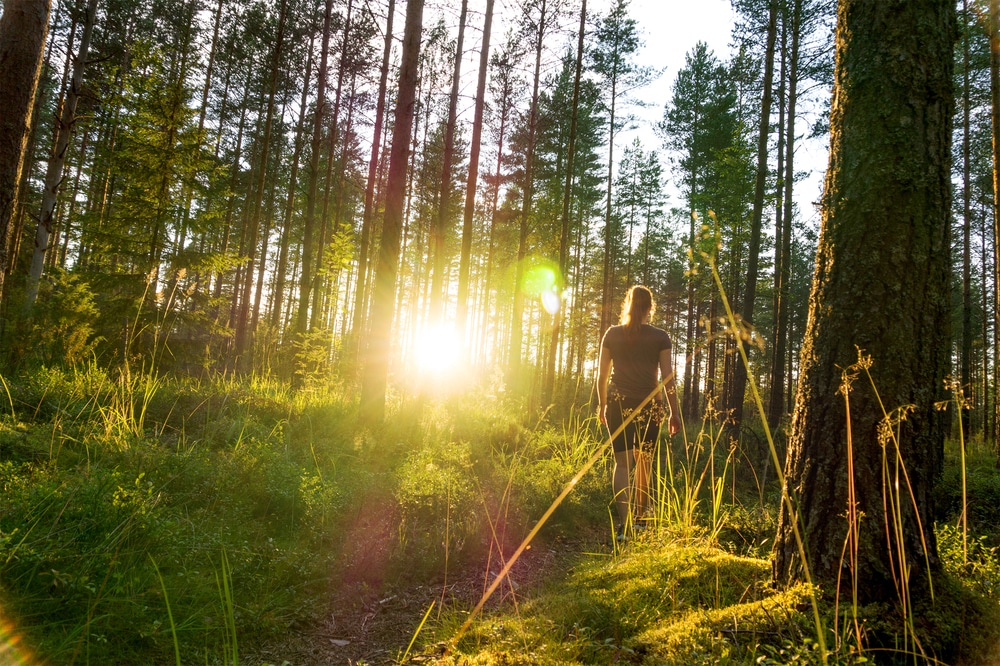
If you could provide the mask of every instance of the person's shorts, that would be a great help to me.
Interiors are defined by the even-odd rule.
[[[658,401],[652,400],[612,439],[613,451],[618,452],[639,448],[643,451],[652,452],[655,448],[659,435],[660,427],[665,415],[663,405]],[[635,411],[642,400],[612,395],[609,399],[606,415],[609,434],[614,435],[626,418]]]

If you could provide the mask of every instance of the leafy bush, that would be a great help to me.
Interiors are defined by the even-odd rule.
[[[462,443],[451,443],[443,445],[430,446],[411,453],[399,468],[396,497],[401,509],[400,536],[415,547],[419,558],[429,565],[436,565],[445,557],[460,553],[468,545],[478,545],[480,535],[482,502],[470,458],[469,445]]]
[[[938,542],[938,553],[946,571],[954,575],[968,587],[988,598],[1000,602],[1000,556],[996,547],[990,547],[985,536],[972,536],[963,541],[962,531],[956,526],[949,524],[938,524],[935,530]]]

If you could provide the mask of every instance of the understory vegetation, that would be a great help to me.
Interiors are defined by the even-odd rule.
[[[588,410],[553,410],[529,417],[523,405],[482,389],[462,396],[396,395],[384,427],[360,429],[350,394],[334,387],[293,392],[272,380],[167,379],[140,372],[111,374],[94,366],[73,371],[40,370],[4,381],[0,414],[0,589],[4,625],[32,661],[56,664],[250,663],[246,655],[286,634],[313,628],[341,589],[360,584],[384,596],[408,586],[434,584],[444,572],[486,567],[511,556],[531,527],[602,444]],[[739,447],[725,446],[717,415],[710,415],[660,452],[655,516],[621,544],[611,537],[608,453],[580,480],[536,538],[536,544],[560,542],[568,549],[556,574],[489,605],[463,629],[473,607],[453,602],[413,627],[413,646],[401,645],[391,660],[432,659],[450,663],[564,663],[749,664],[822,663],[822,644],[829,653],[827,663],[929,663],[929,657],[977,664],[997,642],[1000,560],[996,551],[1000,518],[1000,476],[986,447],[974,440],[965,450],[965,496],[958,444],[952,443],[939,493],[938,541],[945,571],[935,582],[936,607],[913,610],[909,621],[892,608],[858,608],[803,585],[779,592],[771,587],[769,556],[780,499],[773,472],[764,474],[760,438],[747,430]],[[351,549],[365,551],[363,567],[347,561]],[[819,626],[811,610],[814,591],[819,601]]]

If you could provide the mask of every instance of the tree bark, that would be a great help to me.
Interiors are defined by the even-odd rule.
[[[480,51],[480,62],[470,150],[470,156],[463,221],[463,228],[460,258],[456,322],[458,335],[463,344],[467,344],[466,334],[468,311],[471,253],[473,234],[473,222],[478,181],[480,152],[487,80],[494,0],[487,0],[485,13],[482,43]]]
[[[994,288],[993,309],[993,395],[994,409],[992,421],[993,425],[991,437],[995,449],[998,465],[1000,465],[1000,352],[1000,293],[1000,235],[1000,0],[989,0],[990,81],[992,118],[993,200],[992,212],[993,228],[993,284]]]
[[[299,340],[306,333],[309,319],[309,298],[313,283],[313,256],[315,252],[316,206],[318,196],[319,164],[322,140],[323,117],[326,106],[326,88],[331,30],[332,0],[326,0],[325,4],[320,62],[318,75],[316,105],[314,111],[308,179],[306,206],[304,221],[298,306],[295,321],[294,331]],[[293,372],[292,383],[293,388],[300,388],[302,380],[301,373],[297,370]]]
[[[9,255],[12,226],[17,206],[16,195],[21,176],[34,101],[42,62],[50,9],[50,0],[6,0],[0,23],[0,99],[4,99],[4,110],[0,117],[0,310],[6,301],[5,278],[13,259]]]
[[[571,199],[574,180],[573,176],[576,148],[580,92],[586,23],[586,0],[581,4],[573,93],[570,114],[570,126],[568,139],[566,163],[566,175],[564,180],[559,251],[559,274],[556,285],[560,292],[559,308],[553,315],[553,321],[549,344],[548,361],[542,388],[542,405],[549,405],[553,398],[556,369],[556,357],[562,325],[563,312],[561,291],[565,288],[568,268]]]
[[[468,0],[462,0],[459,22],[446,128],[437,216],[434,221],[432,229],[433,245],[433,261],[430,299],[431,307],[431,321],[439,324],[443,322],[445,305],[444,282],[445,264],[445,238],[450,214],[452,187],[452,173],[458,98]]]
[[[270,319],[271,327],[280,331],[283,326],[281,314],[283,304],[292,226],[298,182],[298,174],[304,142],[304,125],[308,100],[308,93],[313,63],[313,54],[314,40],[310,39],[309,51],[304,77],[298,118],[296,125],[293,154],[291,160],[291,167],[283,214],[283,220],[278,259],[273,288],[274,295]]]
[[[394,296],[399,259],[400,237],[402,227],[410,136],[414,112],[424,0],[408,0],[404,30],[402,53],[386,194],[386,207],[374,285],[371,324],[364,377],[362,382],[359,415],[366,423],[379,423],[384,419],[394,308]]]
[[[973,394],[972,387],[972,342],[973,338],[972,325],[971,272],[971,229],[972,223],[971,200],[970,83],[969,67],[970,63],[970,55],[968,31],[963,29],[962,50],[963,88],[962,93],[962,117],[963,133],[962,148],[963,170],[963,224],[962,267],[962,329],[961,352],[961,391],[964,398],[971,404]],[[966,441],[971,434],[970,409],[962,407],[962,424]],[[963,22],[968,18],[967,0],[962,1]]]
[[[257,255],[257,243],[262,214],[264,193],[268,168],[269,153],[274,116],[275,99],[283,47],[284,32],[287,15],[287,0],[280,0],[277,34],[272,57],[265,121],[261,141],[261,153],[259,161],[252,212],[249,222],[248,234],[249,238],[246,247],[248,260],[246,265],[242,287],[241,306],[238,313],[235,335],[235,350],[237,357],[242,356],[249,346],[253,331],[250,309],[250,297],[253,286],[253,268]],[[257,320],[258,314],[255,308],[252,319]],[[264,261],[267,257],[261,256],[260,261]]]
[[[522,208],[520,216],[519,235],[513,299],[508,365],[508,383],[513,386],[517,384],[520,376],[523,335],[523,322],[524,300],[521,285],[524,273],[524,262],[527,252],[527,242],[529,230],[529,219],[532,207],[534,154],[538,120],[538,103],[543,42],[547,25],[547,0],[541,0],[535,47],[535,62],[533,80],[533,89],[529,114],[528,138],[526,148],[524,178],[522,189]]]
[[[955,8],[952,0],[840,0],[836,38],[837,49],[831,120],[831,151],[823,198],[822,223],[786,468],[785,493],[775,545],[774,576],[782,585],[809,578],[833,594],[839,586],[861,602],[909,600],[926,592],[928,569],[939,568],[933,525],[931,489],[942,463],[947,417],[934,404],[947,397],[942,383],[949,370],[951,293],[950,289],[951,137],[954,103],[952,85]],[[843,390],[845,367],[856,376],[852,386]],[[800,535],[809,563],[803,562],[797,541]],[[861,355],[870,360],[870,371],[857,364]]]
[[[768,136],[769,136],[778,6],[777,0],[770,0],[769,5],[761,110],[758,130],[757,163],[751,225],[751,230],[747,269],[747,275],[741,315],[743,324],[751,326],[754,316],[763,213],[768,171]],[[741,359],[732,357],[735,363],[731,401],[729,406],[734,427],[738,429],[742,422],[747,376],[747,368]]]
[[[67,153],[76,119],[76,110],[83,82],[83,76],[94,26],[98,0],[89,0],[85,13],[83,30],[69,85],[58,121],[53,151],[48,163],[40,213],[34,241],[34,247],[24,299],[24,310],[30,312],[37,296],[39,284],[55,222],[55,214],[59,188],[62,182]]]
[[[354,300],[351,342],[351,350],[354,354],[358,352],[367,310],[368,292],[368,258],[374,226],[375,194],[378,177],[379,152],[383,128],[386,92],[392,42],[392,34],[395,0],[389,0],[387,12],[382,63],[380,74],[372,141],[362,219],[362,227],[358,255],[358,276]]]

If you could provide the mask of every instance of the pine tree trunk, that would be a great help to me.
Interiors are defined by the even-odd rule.
[[[387,12],[382,64],[380,74],[372,141],[362,220],[361,238],[358,253],[358,278],[355,293],[351,339],[351,353],[358,353],[367,311],[368,291],[368,261],[374,224],[375,194],[378,177],[379,151],[383,129],[387,83],[390,61],[395,0],[389,0]]]
[[[341,50],[337,72],[337,82],[329,137],[327,165],[325,179],[324,196],[316,255],[316,266],[312,289],[313,301],[309,325],[310,330],[321,328],[324,315],[325,280],[330,280],[328,273],[324,270],[325,252],[331,236],[336,226],[336,219],[331,226],[331,217],[329,209],[331,196],[333,192],[334,168],[338,161],[335,157],[337,153],[337,146],[345,140],[341,135],[340,120],[344,78],[348,72],[346,67],[349,49],[349,43],[352,27],[353,0],[348,0],[347,10],[342,37]],[[337,179],[339,184],[342,171],[338,170]]]
[[[408,0],[404,30],[400,71],[386,192],[386,205],[382,234],[374,283],[371,324],[364,377],[362,382],[359,413],[361,419],[369,423],[378,423],[384,419],[386,391],[391,348],[394,304],[407,176],[408,152],[414,112],[424,0]]]
[[[487,0],[484,20],[483,35],[480,53],[480,62],[470,152],[469,168],[466,191],[460,259],[456,321],[458,336],[463,345],[468,345],[466,334],[468,311],[471,253],[473,237],[473,222],[478,181],[480,152],[489,59],[494,0]]]
[[[432,278],[430,298],[431,310],[430,320],[438,324],[443,322],[445,305],[444,282],[445,262],[445,237],[451,212],[452,172],[458,97],[464,42],[464,36],[467,13],[468,0],[462,0],[459,22],[446,128],[437,214],[432,226],[433,252]]]
[[[30,311],[36,299],[40,280],[54,227],[58,191],[63,179],[66,158],[76,119],[76,110],[82,85],[84,69],[87,63],[90,43],[96,17],[97,0],[89,0],[85,13],[83,30],[70,81],[69,88],[66,92],[58,121],[53,151],[47,167],[40,214],[35,236],[34,249],[24,296],[24,310]]]
[[[786,68],[788,60],[787,37],[787,19],[783,16],[781,31],[781,65],[777,97],[779,106],[775,200],[775,245],[774,249],[773,302],[774,324],[772,334],[772,353],[769,380],[769,396],[767,406],[767,423],[774,434],[784,412],[785,375],[784,370],[786,353],[784,349],[779,352],[779,323],[782,315],[781,311],[788,305],[781,297],[782,275],[787,265],[783,262],[782,248],[783,238],[784,153],[786,136],[785,125],[786,103],[785,99],[786,81]]]
[[[242,287],[241,307],[238,314],[235,335],[235,351],[238,358],[242,356],[248,348],[253,332],[250,309],[250,295],[254,282],[252,278],[254,265],[257,255],[258,234],[261,223],[263,200],[268,170],[269,153],[274,116],[275,99],[283,47],[284,32],[287,15],[287,0],[281,0],[279,11],[277,34],[272,57],[265,122],[261,142],[261,151],[258,167],[254,201],[248,229],[249,240],[246,245],[247,260]],[[253,319],[257,319],[259,313],[254,310]],[[267,258],[262,255],[259,261],[263,261]]]
[[[966,442],[971,434],[970,408],[974,393],[972,389],[972,343],[973,337],[972,322],[971,275],[971,227],[972,223],[971,200],[970,84],[970,77],[969,73],[970,59],[968,31],[963,29],[962,51],[963,86],[962,95],[962,112],[963,135],[962,145],[963,167],[963,235],[962,274],[963,278],[962,297],[961,392],[970,407],[962,409],[962,423]],[[963,0],[963,21],[967,20],[968,16],[967,0]]]
[[[318,193],[319,167],[322,138],[323,117],[326,109],[326,88],[331,28],[332,0],[326,0],[325,5],[320,65],[318,75],[316,105],[314,111],[307,193],[306,208],[304,219],[299,298],[294,330],[299,340],[306,333],[309,319],[309,305],[310,295],[313,284],[313,260],[315,253],[316,212]],[[292,388],[300,388],[302,379],[301,374],[297,370],[293,373]]]
[[[994,289],[993,310],[993,397],[994,407],[991,439],[995,448],[998,465],[1000,465],[1000,0],[989,0],[990,81],[992,117],[993,203],[992,209],[993,231],[993,285]]]
[[[570,217],[578,121],[578,117],[586,21],[586,0],[581,5],[573,93],[570,114],[570,125],[567,149],[566,170],[563,192],[559,254],[559,275],[555,285],[559,290],[559,308],[554,314],[549,344],[548,361],[542,388],[542,402],[546,405],[550,404],[553,398],[556,368],[556,353],[558,349],[561,332],[563,315],[562,292],[566,285],[570,229]]]
[[[297,120],[288,186],[286,193],[278,260],[273,288],[273,300],[270,319],[270,326],[279,331],[283,326],[281,315],[285,294],[286,277],[293,219],[295,208],[298,180],[298,174],[304,142],[304,126],[313,61],[313,39],[310,39],[309,54],[307,60],[300,103],[299,115]]]
[[[933,523],[931,490],[942,463],[948,416],[934,405],[947,396],[942,383],[949,370],[951,294],[950,283],[951,148],[955,11],[952,0],[841,0],[838,13],[836,66],[831,119],[831,150],[823,200],[822,223],[786,470],[785,492],[775,545],[774,576],[781,585],[810,578],[830,593],[856,594],[859,603],[899,601],[900,586],[910,590],[902,602],[926,594],[929,570],[939,569]],[[859,368],[859,348],[871,363]],[[845,370],[855,378],[845,390]],[[809,563],[800,555],[799,536]]]
[[[789,73],[787,111],[786,116],[784,173],[782,181],[785,190],[783,196],[784,211],[782,218],[781,248],[778,301],[780,305],[775,314],[776,343],[774,352],[775,358],[784,361],[789,354],[786,350],[789,337],[790,284],[791,274],[791,251],[794,175],[795,130],[799,57],[801,10],[801,0],[797,0],[794,4],[791,29],[792,35],[791,53],[789,59]],[[776,415],[772,414],[775,425],[780,417],[780,412]],[[787,393],[790,398],[794,390],[790,385]],[[789,382],[792,374],[788,371]]]
[[[6,277],[13,262],[10,256],[12,229],[17,206],[16,194],[21,177],[26,147],[47,32],[50,7],[50,0],[6,0],[0,23],[0,96],[4,101],[4,111],[0,116],[0,312],[6,302]]]
[[[527,254],[527,243],[533,194],[533,177],[534,155],[538,121],[538,104],[543,44],[547,22],[547,0],[542,0],[536,36],[533,87],[529,117],[528,137],[525,156],[524,182],[522,189],[522,208],[520,218],[518,247],[516,263],[508,363],[508,383],[512,386],[516,386],[520,378],[523,331],[524,298],[521,288],[524,272],[524,260]]]
[[[768,141],[770,121],[778,6],[777,0],[770,0],[768,17],[761,110],[758,131],[756,179],[754,192],[746,282],[742,305],[742,324],[752,327],[755,305],[763,214],[768,172]],[[734,358],[733,390],[729,406],[732,420],[737,430],[742,422],[747,376],[747,367],[740,358]],[[746,347],[748,355],[752,351]]]

